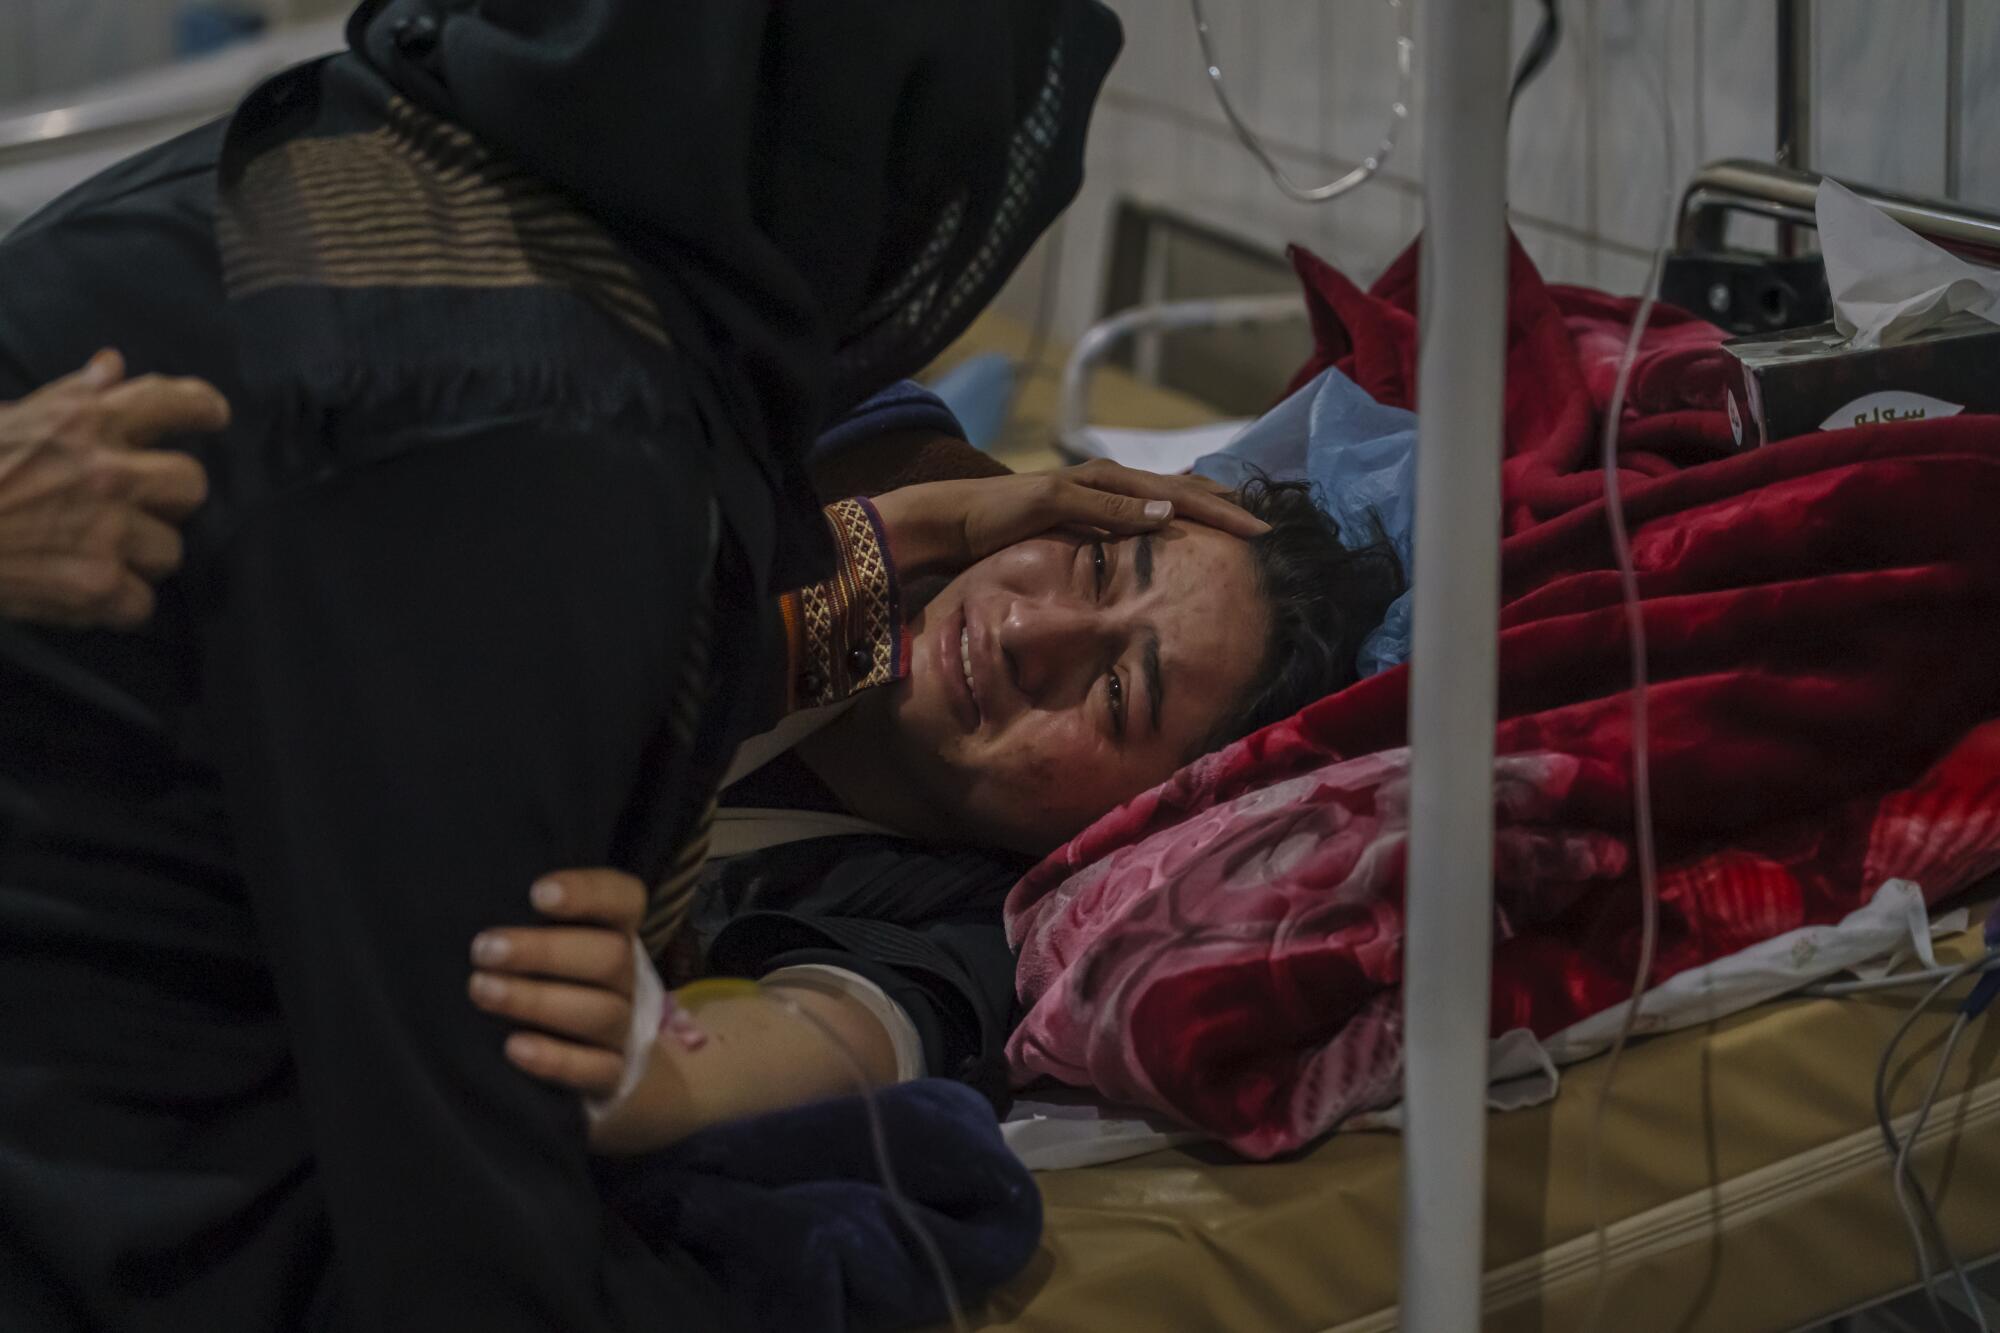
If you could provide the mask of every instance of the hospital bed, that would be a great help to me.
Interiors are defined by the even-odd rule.
[[[1874,1114],[1874,1075],[1883,1048],[1920,990],[1829,999],[1793,998],[1638,1043],[1624,1055],[1602,1134],[1602,1191],[1593,1196],[1585,1148],[1607,1061],[1568,1068],[1560,1097],[1538,1107],[1489,1115],[1483,1304],[1486,1328],[1522,1333],[1583,1328],[1599,1269],[1594,1208],[1607,1222],[1607,1327],[1623,1333],[1818,1330],[1854,1333],[1934,1327],[1914,1290],[1914,1264]],[[1036,1260],[988,1303],[978,1327],[1040,1333],[1114,1329],[1378,1333],[1397,1328],[1402,1140],[1389,1132],[1339,1133],[1290,1158],[1259,1165],[1205,1144],[1173,1148],[1109,1164],[1041,1173],[1047,1230]],[[1987,1191],[2000,1183],[2000,1029],[1986,1024],[1963,1044],[1913,1157],[1926,1181],[1941,1180],[1939,1212],[1957,1256],[1974,1264],[2000,1256],[2000,1213]],[[1097,367],[1121,341],[1147,331],[1298,317],[1297,303],[1260,297],[1146,308],[1115,315],[1079,340],[1065,375],[1054,435],[1069,454],[1097,452],[1088,394]],[[1683,195],[1680,237],[1691,248],[1715,246],[1732,211],[1810,227],[1813,176],[1751,161],[1707,165]],[[2000,219],[1945,203],[1863,191],[1898,219],[1970,258],[2000,257]],[[1894,1065],[1892,1111],[1906,1130],[1952,1013],[1942,1002],[1917,1023]],[[1983,922],[2000,880],[1972,894],[1972,927],[1938,942],[1940,964],[1977,956]]]
[[[1871,1109],[1873,1065],[1909,996],[1787,1001],[1638,1044],[1623,1061],[1603,1141],[1602,1205],[1609,1228],[1610,1308],[1621,1331],[1812,1329],[1908,1289],[1911,1265]],[[984,1328],[1030,1331],[1137,1329],[1359,1333],[1396,1327],[1401,1141],[1388,1133],[1338,1134],[1280,1163],[1250,1164],[1214,1147],[1192,1146],[1040,1177],[1048,1224],[1037,1259],[989,1302],[976,1321]],[[1579,1326],[1597,1266],[1584,1144],[1605,1063],[1575,1066],[1555,1102],[1490,1118],[1485,1297],[1489,1328],[1555,1331]],[[110,162],[222,112],[263,75],[338,44],[338,27],[322,24],[60,102],[0,112],[0,229]],[[2000,1030],[1982,1028],[1967,1046],[1916,1156],[1927,1177],[1946,1173],[1941,1216],[1961,1257],[2000,1255],[2000,1214],[1979,1187],[2000,1180]],[[1121,340],[1150,330],[1299,317],[1297,301],[1252,298],[1132,312],[1081,342],[1064,378],[1055,434],[1071,453],[1087,452],[1089,390],[1109,377],[1144,410],[1121,425],[1195,426],[1198,410],[1097,367]],[[1753,162],[1710,166],[1688,189],[1682,236],[1709,240],[1727,211],[1752,211],[1794,226],[1811,221],[1808,179]],[[1944,203],[1876,197],[1907,222],[1968,253],[2000,254],[2000,228]],[[1948,1019],[1941,1005],[1904,1049],[1932,1053]],[[1975,930],[1941,944],[1942,959],[1966,958],[1978,947]],[[1894,1105],[1907,1116],[1920,1088],[1904,1077]]]
[[[1622,1061],[1603,1139],[1603,1204],[1609,1228],[1609,1323],[1621,1333],[1809,1329],[1910,1289],[1913,1266],[1873,1113],[1872,1080],[1879,1053],[1913,996],[1789,1000],[1635,1045]],[[980,1327],[1046,1333],[1131,1329],[1247,1333],[1385,1333],[1397,1324],[1401,1140],[1390,1133],[1338,1133],[1290,1160],[1256,1165],[1215,1148],[1183,1147],[1106,1165],[1039,1175],[1047,1213],[1044,1243],[1030,1268],[993,1298]],[[1562,1333],[1582,1327],[1596,1267],[1585,1141],[1606,1061],[1571,1067],[1554,1102],[1489,1117],[1485,1326],[1510,1333]],[[2000,1211],[1980,1185],[2000,1179],[2000,1028],[1987,1028],[1960,1058],[1915,1157],[1927,1180],[1947,1171],[1940,1211],[1958,1255],[1974,1260],[2000,1254]],[[1942,1005],[1902,1049],[1932,1052],[1950,1017]],[[1939,943],[1941,963],[1977,953],[1976,930]],[[1913,1111],[1922,1080],[1903,1078],[1894,1104],[1900,1116]]]

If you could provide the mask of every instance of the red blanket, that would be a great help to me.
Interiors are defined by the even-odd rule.
[[[2000,420],[1968,417],[1820,434],[1730,457],[1714,328],[1663,310],[1636,372],[1621,454],[1649,636],[1655,811],[1662,867],[1661,942],[1653,982],[1802,925],[1838,921],[1893,876],[1913,880],[1936,902],[2000,863],[2000,713]],[[1009,1050],[1017,1080],[1048,1076],[1170,1114],[1258,1157],[1294,1149],[1355,1111],[1394,1101],[1399,1085],[1406,676],[1399,670],[1369,680],[1202,761],[1094,825],[1028,875],[1007,905],[1027,1015]],[[1637,949],[1639,905],[1632,865],[1627,644],[1594,463],[1595,433],[1632,305],[1590,292],[1545,288],[1517,248],[1509,320],[1500,696],[1493,1029],[1554,1033],[1627,997]],[[1414,254],[1367,293],[1301,253],[1320,352],[1304,374],[1334,363],[1385,402],[1413,401]]]

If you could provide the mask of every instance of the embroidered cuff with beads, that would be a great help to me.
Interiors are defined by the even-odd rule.
[[[874,505],[857,497],[828,506],[822,511],[834,535],[838,558],[833,578],[780,598],[788,655],[786,712],[836,703],[859,691],[898,680],[908,671],[907,630],[902,621],[899,584],[888,554],[887,536]]]

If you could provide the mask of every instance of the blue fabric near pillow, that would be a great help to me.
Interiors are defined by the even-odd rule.
[[[929,386],[963,425],[967,441],[982,449],[989,449],[998,440],[1007,423],[1017,389],[1018,369],[1013,359],[997,352],[976,355],[934,379]]]
[[[882,1184],[863,1101],[850,1097],[719,1126],[658,1154],[600,1164],[600,1176],[615,1207],[651,1243],[683,1249],[717,1279],[747,1329],[898,1330],[938,1321],[948,1313],[934,1270],[898,1216]],[[990,1107],[976,1091],[956,1082],[930,1078],[881,1091],[878,1096],[898,1184],[942,1252],[962,1300],[968,1307],[1025,1266],[1039,1241],[1043,1207],[1034,1179],[1004,1144]]]
[[[1277,480],[1310,479],[1319,488],[1321,505],[1331,513],[1350,542],[1370,540],[1372,524],[1378,519],[1413,582],[1416,415],[1404,409],[1380,405],[1338,370],[1328,369],[1258,420],[1221,451],[1198,460],[1191,471],[1230,485],[1240,484],[1254,467]],[[1358,655],[1358,669],[1364,677],[1403,663],[1409,657],[1412,595],[1407,591],[1390,606],[1383,624],[1366,639]]]

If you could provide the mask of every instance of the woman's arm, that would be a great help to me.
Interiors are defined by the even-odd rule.
[[[490,930],[475,939],[470,994],[479,1008],[521,1026],[506,1038],[505,1056],[525,1073],[602,1101],[618,1090],[630,1059],[643,1059],[645,1070],[628,1094],[592,1118],[590,1142],[598,1153],[627,1154],[658,1149],[710,1125],[856,1091],[857,1077],[876,1087],[895,1081],[896,1049],[884,1025],[857,999],[814,987],[769,983],[697,984],[667,997],[666,1018],[655,1041],[637,1053],[628,1051],[639,955],[631,943],[646,897],[640,882],[617,872],[600,870],[558,873],[539,881],[530,898],[537,910],[562,925]]]
[[[856,1092],[864,1078],[867,1087],[883,1087],[895,1080],[896,1059],[887,1033],[873,1015],[849,997],[802,987],[747,983],[745,993],[712,1000],[688,1015],[689,1037],[665,1035],[653,1045],[644,1075],[629,1097],[594,1122],[589,1135],[594,1152],[621,1155],[656,1150],[711,1125]],[[846,1047],[846,1054],[828,1036],[829,1031]]]

